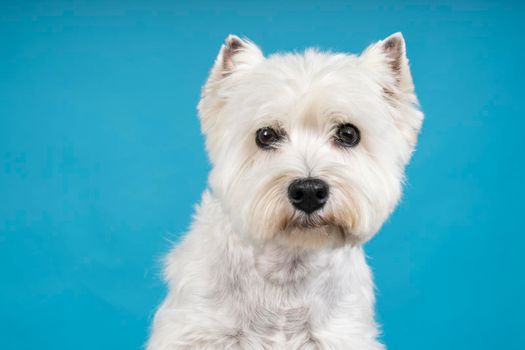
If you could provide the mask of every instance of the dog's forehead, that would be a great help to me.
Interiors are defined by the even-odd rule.
[[[292,91],[298,94],[305,94],[312,91],[328,87],[357,86],[362,83],[366,75],[366,70],[361,67],[356,56],[340,54],[323,53],[311,50],[309,50],[302,54],[281,54],[273,55],[254,68],[254,73],[258,78],[267,83],[274,82],[276,89],[273,91],[278,94],[285,90]]]
[[[356,57],[347,55],[320,53],[316,51],[308,51],[303,54],[292,54],[271,56],[264,62],[254,69],[247,78],[245,93],[251,96],[242,99],[253,110],[252,116],[263,121],[274,119],[288,123],[319,123],[356,118],[380,106],[380,87],[368,76],[367,71],[360,66]]]

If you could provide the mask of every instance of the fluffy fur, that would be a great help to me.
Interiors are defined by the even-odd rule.
[[[199,111],[208,153],[213,166],[209,179],[209,189],[204,194],[190,231],[166,258],[165,277],[170,289],[167,297],[156,313],[148,346],[149,350],[195,349],[330,349],[375,350],[385,348],[377,339],[378,332],[374,317],[373,281],[361,246],[375,234],[392,211],[400,198],[405,166],[412,154],[423,117],[418,108],[402,35],[398,33],[370,46],[360,56],[309,50],[301,54],[278,54],[265,58],[259,48],[249,41],[229,36],[222,47],[202,92]],[[287,196],[287,186],[295,179],[306,177],[321,178],[330,185],[330,197],[323,209],[308,216],[294,209]],[[351,123],[359,128],[362,140],[355,148],[340,148],[334,141],[335,130],[341,123]],[[284,136],[275,150],[261,150],[254,142],[256,130],[268,126],[281,131]]]

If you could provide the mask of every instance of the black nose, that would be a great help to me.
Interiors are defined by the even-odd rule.
[[[329,196],[329,187],[327,183],[319,179],[311,178],[294,180],[288,187],[288,198],[295,208],[309,214],[323,207]]]

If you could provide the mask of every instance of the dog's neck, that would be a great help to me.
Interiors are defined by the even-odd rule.
[[[256,270],[268,281],[277,284],[298,283],[326,268],[329,263],[329,253],[325,250],[305,250],[287,247],[274,242],[266,242],[266,243],[252,247]]]
[[[205,213],[209,213],[214,217],[221,217],[221,229],[216,231],[223,235],[228,232],[228,239],[224,240],[224,237],[218,237],[219,240],[229,241],[224,248],[228,251],[227,256],[231,259],[240,259],[245,261],[247,269],[250,265],[266,281],[276,285],[286,285],[302,283],[310,277],[318,274],[330,267],[332,260],[341,253],[344,248],[325,247],[321,248],[307,248],[293,247],[278,241],[259,241],[251,240],[241,233],[235,231],[234,226],[222,207],[219,200],[209,193],[203,199],[202,207],[206,206]],[[238,263],[233,264],[238,268]]]

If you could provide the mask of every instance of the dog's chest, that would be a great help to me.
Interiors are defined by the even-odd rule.
[[[312,329],[315,325],[312,314],[313,308],[308,302],[301,298],[295,298],[283,297],[282,299],[266,300],[262,303],[253,306],[253,312],[248,315],[248,319],[243,320],[247,326],[246,333],[253,335],[262,342],[263,348],[280,349],[292,348],[289,346],[296,343],[300,338],[302,343],[308,341],[311,337],[311,333]]]
[[[239,280],[245,281],[233,301],[236,305],[241,322],[246,328],[242,333],[253,334],[258,339],[263,341],[263,348],[282,349],[297,348],[297,343],[305,344],[312,341],[312,331],[319,326],[326,313],[330,308],[326,297],[320,287],[327,282],[326,274],[310,267],[304,259],[288,258],[284,259],[269,259],[266,254],[265,257],[256,261],[256,267]]]

